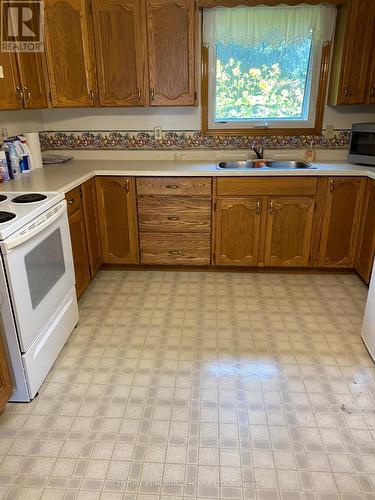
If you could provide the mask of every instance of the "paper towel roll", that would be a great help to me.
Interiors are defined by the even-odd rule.
[[[41,168],[43,167],[42,160],[40,144],[39,137],[39,132],[33,133],[24,133],[23,135],[27,140],[27,145],[30,151],[31,163],[31,169]]]

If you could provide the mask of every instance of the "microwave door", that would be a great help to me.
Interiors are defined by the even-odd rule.
[[[74,276],[70,237],[65,205],[61,210],[46,220],[27,235],[20,234],[5,240],[6,249],[2,251],[17,328],[21,351],[26,352],[28,348],[51,316],[74,285]]]
[[[357,161],[361,161],[362,158],[365,163],[370,159],[374,162],[375,156],[375,131],[367,131],[353,130],[351,136],[350,151],[350,155],[358,159]]]

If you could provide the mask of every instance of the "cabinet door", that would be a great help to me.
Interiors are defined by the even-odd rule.
[[[12,386],[11,379],[9,371],[7,359],[0,334],[0,411],[2,410],[8,401],[12,393]],[[1,334],[1,328],[0,331]]]
[[[265,266],[296,267],[305,267],[309,265],[310,259],[310,251],[315,203],[315,197],[294,197],[292,198],[270,198],[268,201],[268,214],[266,230],[265,251]]]
[[[144,3],[139,0],[93,0],[93,10],[94,32],[98,78],[98,85],[100,105],[105,106],[141,106],[145,105],[146,89],[145,71],[146,49],[146,28],[144,16]]]
[[[147,12],[148,44],[149,75],[150,87],[150,103],[155,106],[178,105],[195,105],[195,45],[194,41],[195,35],[195,6],[193,0],[146,0]]]
[[[47,108],[49,105],[49,89],[48,78],[46,68],[46,62],[44,58],[44,53],[17,53],[17,59],[19,72],[24,98],[24,107],[28,109],[34,109]]]
[[[97,177],[96,182],[99,214],[103,259],[103,263],[118,264],[133,264],[139,262],[138,240],[134,180],[133,178],[119,177],[107,176],[109,177]]]
[[[318,265],[324,267],[354,267],[354,263],[355,255],[358,239],[362,205],[366,180],[358,177],[333,177],[319,180],[318,194],[319,200],[319,218],[321,227],[320,240],[320,249],[318,261]]]
[[[80,208],[71,215],[69,217],[69,223],[71,240],[73,257],[75,274],[77,299],[79,299],[86,289],[90,282],[90,274],[88,254],[85,227],[82,209]]]
[[[260,232],[261,208],[261,199],[247,197],[245,198],[217,199],[216,206],[216,236],[215,263],[218,265],[231,265],[256,266],[258,262],[258,255]]]
[[[369,283],[374,260],[375,246],[375,181],[369,179],[367,182],[367,186],[363,210],[362,221],[358,245],[355,266],[356,270],[361,276],[365,282]]]
[[[0,52],[0,110],[9,110],[22,108],[22,97],[20,91],[20,86],[17,69],[15,56],[11,53]]]
[[[374,0],[352,0],[349,4],[349,19],[346,28],[346,39],[344,59],[343,63],[342,80],[338,104],[364,104],[367,100],[368,78],[370,69],[372,62],[374,49],[372,45],[375,14]]]
[[[46,41],[47,58],[53,107],[87,107],[95,105],[96,88],[89,20],[88,16],[86,0],[45,0]]]
[[[91,279],[93,279],[101,266],[102,262],[101,244],[100,239],[99,219],[97,202],[95,184],[94,178],[83,184],[82,188],[83,198],[83,208],[88,250]]]

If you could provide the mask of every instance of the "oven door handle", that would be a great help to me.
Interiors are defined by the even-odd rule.
[[[2,247],[7,254],[13,249],[32,238],[41,232],[62,216],[66,211],[66,202],[64,199],[54,211],[49,210],[38,224],[37,220],[34,227],[31,223],[28,229],[22,231],[17,235],[11,237],[4,242]]]

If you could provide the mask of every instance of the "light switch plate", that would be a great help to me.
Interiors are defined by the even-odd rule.
[[[327,139],[332,139],[334,135],[334,125],[327,125],[326,127],[325,134]]]
[[[154,137],[155,141],[161,141],[162,139],[162,127],[154,127]]]

